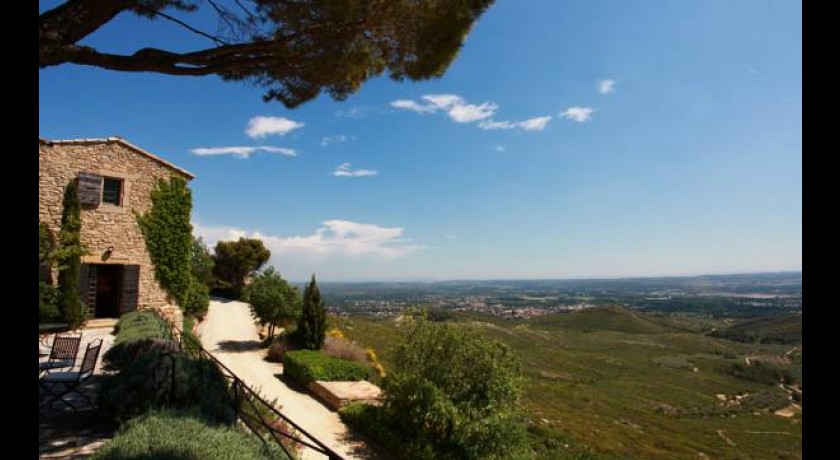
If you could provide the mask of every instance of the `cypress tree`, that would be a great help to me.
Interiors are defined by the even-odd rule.
[[[63,200],[63,207],[59,239],[61,248],[60,253],[58,280],[59,292],[59,310],[67,323],[73,328],[80,326],[85,320],[84,305],[79,292],[79,284],[81,264],[81,243],[80,239],[81,227],[81,205],[78,194],[78,187],[75,180],[71,180],[66,187]]]
[[[301,345],[306,349],[317,350],[323,346],[327,327],[326,320],[326,313],[323,300],[316,282],[315,275],[313,274],[310,283],[305,289],[301,314],[296,332]]]

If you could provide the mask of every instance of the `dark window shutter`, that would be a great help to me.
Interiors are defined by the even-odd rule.
[[[96,290],[97,270],[95,265],[85,264],[81,264],[80,268],[79,289],[79,293],[82,299],[85,303],[87,307],[87,317],[95,317]]]
[[[78,173],[78,191],[81,204],[88,206],[99,206],[102,192],[102,176],[91,173],[83,172]]]
[[[42,262],[39,266],[39,280],[48,284],[52,284],[52,274],[50,265]]]
[[[139,265],[124,265],[124,271],[122,287],[121,313],[126,313],[136,311],[138,307],[139,285],[139,274],[140,269]]]

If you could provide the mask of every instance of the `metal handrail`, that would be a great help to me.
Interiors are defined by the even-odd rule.
[[[160,313],[155,311],[169,326],[172,339],[179,347],[183,351],[201,361],[206,359],[215,365],[223,376],[229,381],[233,393],[231,399],[237,419],[259,438],[263,443],[267,443],[264,435],[260,432],[260,428],[266,431],[274,442],[291,458],[295,458],[283,442],[283,438],[299,445],[307,447],[325,456],[330,460],[344,460],[342,456],[333,450],[275,408],[273,404],[269,403],[232,371],[208,351],[202,347],[198,341],[185,336],[182,330]],[[294,428],[296,432],[302,434],[307,440],[277,428],[263,416],[256,404],[260,404],[273,416]],[[249,404],[256,416],[241,410],[243,400]]]

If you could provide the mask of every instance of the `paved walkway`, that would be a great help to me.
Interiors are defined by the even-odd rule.
[[[102,444],[113,436],[116,427],[110,424],[96,409],[92,408],[81,398],[71,395],[65,398],[80,409],[77,413],[68,412],[66,406],[58,403],[39,411],[39,459],[75,459],[86,458],[98,449]],[[111,333],[113,327],[82,329],[82,339],[74,369],[78,369],[85,350],[89,343],[102,339],[102,347],[93,376],[79,389],[94,400],[98,394],[99,381],[102,370],[102,356],[113,345],[114,337]],[[50,336],[49,345],[51,345],[52,336]]]
[[[340,419],[338,414],[310,396],[303,389],[282,380],[282,365],[264,361],[265,350],[259,348],[259,337],[247,303],[242,302],[213,300],[210,304],[208,314],[198,327],[198,333],[204,347],[270,402],[275,398],[281,407],[281,412],[332,449],[347,459],[377,459],[381,458],[350,432]],[[301,453],[302,459],[321,459],[326,457],[309,449],[304,449]]]

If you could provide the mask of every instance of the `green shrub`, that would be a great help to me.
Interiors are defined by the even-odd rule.
[[[407,340],[394,349],[391,370],[383,382],[385,415],[403,436],[405,445],[422,447],[424,452],[431,449],[435,458],[481,459],[494,458],[517,458],[527,454],[527,436],[524,422],[524,412],[520,404],[523,382],[520,363],[507,346],[499,342],[485,337],[475,330],[443,323],[433,323],[420,319],[413,319],[409,324]]]
[[[283,360],[284,372],[296,381],[304,385],[316,380],[327,381],[355,381],[366,380],[369,376],[370,368],[362,364],[326,356],[319,351],[307,350],[299,350],[285,353]]]
[[[195,324],[195,319],[192,315],[186,314],[184,315],[183,316],[183,323],[182,325],[184,334],[185,333],[191,333]]]
[[[45,282],[41,281],[39,283],[39,322],[42,323],[61,321],[61,315],[58,308],[58,290],[53,286]]]
[[[290,351],[299,350],[300,348],[294,340],[294,334],[290,333],[286,330],[271,341],[267,352],[266,361],[279,363],[283,363],[284,354]]]
[[[205,360],[200,361],[192,359],[183,354],[148,353],[125,365],[119,374],[103,382],[100,397],[100,404],[103,410],[115,420],[121,423],[155,408],[166,407],[197,410],[208,422],[231,424],[235,418],[235,411],[227,389],[227,384],[223,376],[212,362]]]
[[[210,290],[208,286],[203,283],[197,278],[191,275],[189,291],[184,297],[184,304],[182,308],[185,313],[200,319],[204,318],[209,308],[209,296]]]
[[[107,351],[103,357],[103,367],[107,370],[120,370],[129,363],[134,361],[142,355],[150,353],[175,353],[179,352],[179,345],[169,339],[152,338],[150,339],[139,339],[120,343],[115,345]]]
[[[264,444],[250,433],[230,427],[209,426],[187,413],[171,411],[163,411],[150,413],[129,422],[119,431],[115,437],[102,446],[92,458],[96,460],[152,459],[171,460],[199,459],[204,460],[263,460],[288,458],[277,446],[270,443]]]
[[[177,345],[171,341],[171,335],[168,324],[161,318],[153,312],[144,311],[142,312],[132,312],[122,316],[115,328],[115,343],[103,356],[103,364],[106,369],[115,370],[122,368],[126,364],[134,360],[142,354],[152,351],[177,351]]]
[[[529,424],[527,429],[530,446],[537,459],[568,460],[594,460],[609,459],[614,458],[597,452],[590,447],[576,441],[568,435],[551,426],[533,424]]]
[[[390,453],[399,454],[404,458],[416,459],[421,458],[433,459],[434,455],[424,455],[421,450],[414,446],[411,453],[407,453],[408,446],[403,437],[399,436],[398,428],[392,424],[390,419],[381,407],[355,402],[340,408],[338,412],[340,417],[346,424],[379,444]]]
[[[168,325],[162,318],[155,313],[150,311],[139,311],[128,313],[122,316],[116,325],[114,331],[116,338],[116,342],[129,341],[134,337],[151,338],[171,338]]]
[[[724,373],[746,380],[769,385],[776,385],[781,382],[792,383],[798,380],[794,374],[789,370],[779,366],[756,361],[749,365],[740,362],[728,364],[717,368],[718,371]]]

